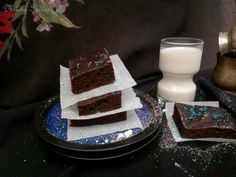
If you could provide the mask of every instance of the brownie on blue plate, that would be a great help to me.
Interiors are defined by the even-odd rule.
[[[123,121],[127,119],[127,112],[120,112],[122,113],[118,113],[110,115],[104,116],[97,118],[90,119],[86,120],[71,120],[70,125],[72,127],[81,127],[85,126],[100,125],[109,123],[113,123]]]

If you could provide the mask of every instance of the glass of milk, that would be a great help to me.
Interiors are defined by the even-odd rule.
[[[157,92],[158,96],[168,101],[179,102],[187,102],[194,101],[196,90],[196,86],[193,80],[193,75],[197,73],[200,69],[203,47],[204,42],[200,39],[183,37],[172,37],[170,38],[165,38],[161,40],[160,51],[159,67],[163,74],[163,78],[159,82],[157,88]]]

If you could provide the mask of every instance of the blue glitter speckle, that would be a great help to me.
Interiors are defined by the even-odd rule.
[[[207,113],[208,108],[205,106],[200,106],[199,110],[197,109],[193,106],[194,107],[191,107],[189,111],[191,112],[189,113],[191,113],[187,119],[191,121],[199,116],[203,116],[207,114],[208,112]]]
[[[97,60],[99,61],[95,61],[96,67],[98,67],[104,63],[104,61],[102,60]]]
[[[221,114],[215,114],[211,116],[215,119],[217,119],[223,118],[225,117]]]
[[[66,141],[67,141],[67,120],[65,119],[61,119],[61,108],[60,103],[58,100],[49,110],[46,117],[46,127],[48,132],[55,137],[61,140]],[[125,130],[125,131],[110,133],[112,134],[103,135],[84,139],[73,141],[71,141],[71,143],[80,144],[87,144],[91,145],[100,144],[110,143],[122,140],[123,135],[130,130]],[[140,119],[141,122],[144,129],[149,126],[151,119],[150,121],[149,111],[150,111],[148,106],[142,100],[143,108],[139,109],[136,110],[136,113]],[[138,134],[142,132],[143,131],[139,128],[135,128],[130,131],[132,134],[129,136],[133,136]]]

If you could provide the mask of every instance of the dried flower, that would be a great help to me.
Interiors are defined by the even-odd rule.
[[[12,11],[8,11],[0,12],[0,33],[10,33],[9,37],[4,41],[0,41],[0,59],[7,52],[7,58],[10,59],[11,54],[14,44],[17,44],[19,48],[23,50],[22,44],[21,37],[29,37],[27,31],[26,18],[29,13],[29,9],[30,0],[16,0],[12,6],[16,9],[22,6],[24,6],[25,11],[16,11],[16,13]],[[31,11],[33,17],[33,21],[39,24],[36,29],[36,30],[41,32],[46,31],[50,31],[52,27],[52,23],[58,24],[68,28],[80,28],[75,25],[63,14],[66,10],[69,5],[68,0],[32,0],[33,6],[34,8],[32,12]],[[10,23],[17,21],[15,30],[13,29],[13,25]],[[80,2],[84,4],[83,0],[77,2]],[[12,18],[11,21],[8,19]]]
[[[65,13],[66,9],[69,5],[68,0],[47,0],[46,3],[48,3],[57,13],[61,14]],[[53,26],[49,23],[48,23],[41,21],[39,25],[37,26],[36,30],[40,32],[47,31],[51,31],[51,29]],[[35,22],[39,22],[41,19],[41,18],[37,12],[34,9],[32,13],[33,17],[33,21]]]
[[[8,20],[14,17],[15,15],[15,13],[11,11],[2,11],[4,12],[0,12],[0,21],[3,25],[4,23],[4,26],[0,26],[0,33],[8,33],[12,32],[13,28],[12,23]]]
[[[49,31],[48,32],[52,30],[50,29],[54,26],[49,23],[42,21],[41,22],[37,27],[36,30],[41,32],[45,31]]]
[[[33,19],[34,22],[38,22],[42,19],[41,18],[35,10],[32,11]]]

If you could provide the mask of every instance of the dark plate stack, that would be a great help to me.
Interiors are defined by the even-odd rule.
[[[162,111],[160,105],[151,97],[149,95],[137,90],[135,90],[138,97],[140,97],[141,101],[144,106],[140,109],[137,109],[136,112],[144,128],[143,130],[139,129],[128,130],[121,132],[117,132],[107,135],[103,135],[81,140],[66,142],[66,134],[67,124],[66,120],[60,119],[60,101],[58,95],[46,101],[40,108],[37,112],[35,118],[35,126],[39,136],[43,143],[52,151],[63,156],[75,159],[92,160],[102,160],[120,157],[129,154],[138,150],[144,147],[153,141],[158,135],[160,133],[162,120]],[[117,138],[121,135],[126,135],[127,131],[129,136],[121,136],[121,138]]]

